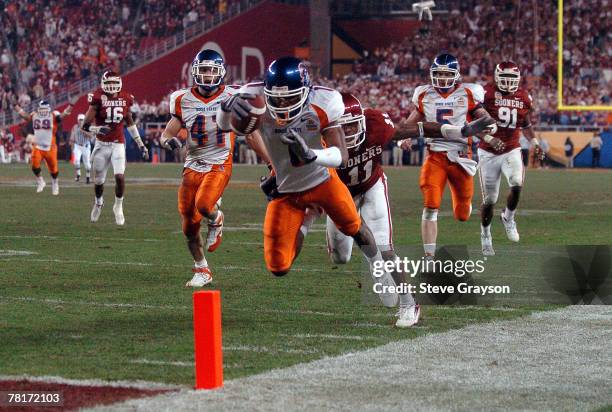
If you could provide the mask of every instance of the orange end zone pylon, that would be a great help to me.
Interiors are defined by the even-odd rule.
[[[196,378],[195,389],[213,389],[223,387],[223,367],[222,344],[221,309],[221,296],[220,291],[214,290],[212,291],[199,291],[193,293],[194,323],[195,365],[195,372]]]

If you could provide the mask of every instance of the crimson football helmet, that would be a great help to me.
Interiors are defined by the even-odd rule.
[[[351,148],[359,146],[365,139],[366,125],[364,111],[359,100],[353,95],[349,93],[341,93],[345,109],[344,113],[337,122],[342,126],[345,133],[346,147]]]
[[[509,93],[513,93],[517,91],[519,87],[520,79],[520,70],[518,66],[513,62],[509,61],[505,61],[498,64],[495,69],[494,78],[497,87],[500,91]]]
[[[121,92],[122,86],[122,80],[120,76],[115,72],[111,70],[108,70],[103,73],[101,80],[101,86],[102,90],[106,93],[112,94]]]

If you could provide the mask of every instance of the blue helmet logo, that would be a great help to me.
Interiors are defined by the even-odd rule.
[[[432,85],[437,88],[442,89],[449,89],[456,84],[460,77],[460,68],[459,63],[456,57],[450,54],[439,54],[434,60],[430,69],[430,74]]]
[[[192,64],[192,76],[195,84],[201,87],[206,91],[210,91],[218,87],[223,83],[226,73],[225,63],[222,56],[216,51],[210,49],[206,49],[199,52],[196,56]]]
[[[281,122],[288,122],[300,116],[304,109],[311,85],[309,72],[305,64],[299,59],[292,57],[283,57],[274,61],[269,65],[265,75],[264,84],[264,92],[267,108],[272,117]]]

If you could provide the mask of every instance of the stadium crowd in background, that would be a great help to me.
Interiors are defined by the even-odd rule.
[[[20,2],[9,2],[1,12],[0,20],[4,33],[0,38],[0,110],[9,111],[17,103],[26,108],[30,102],[41,98],[49,93],[63,90],[76,81],[95,75],[110,67],[117,71],[131,66],[139,50],[171,35],[202,19],[217,13],[224,14],[235,0],[179,0],[171,2],[160,0],[121,0],[95,1],[59,0],[51,2],[44,0],[27,0]]]

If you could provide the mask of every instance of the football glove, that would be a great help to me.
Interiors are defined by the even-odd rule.
[[[267,177],[261,177],[260,184],[261,189],[264,193],[268,201],[270,201],[280,196],[280,193],[278,192],[278,188],[276,180],[276,174],[271,174]]]
[[[539,144],[536,144],[534,148],[534,155],[538,160],[542,161],[545,159],[546,155],[546,154],[542,148]]]
[[[149,159],[149,154],[148,150],[145,145],[143,145],[139,147],[139,149],[141,153],[141,157],[144,161],[148,161]]]
[[[473,136],[485,131],[489,134],[493,135],[496,132],[487,131],[493,124],[495,127],[495,131],[497,131],[496,120],[488,116],[479,118],[463,126],[461,130],[462,136],[466,137]]]
[[[179,140],[176,136],[166,140],[163,145],[165,149],[169,150],[173,150],[178,149],[183,146],[183,144],[180,139]]]
[[[241,120],[247,117],[252,109],[252,105],[247,101],[255,98],[255,95],[246,93],[239,93],[231,96],[221,103],[221,110],[227,113],[231,112],[236,117]]]
[[[103,136],[109,133],[110,133],[111,129],[109,126],[103,126],[91,126],[89,127],[89,131],[97,135],[101,135]]]
[[[312,162],[316,160],[317,156],[312,149],[310,149],[301,135],[293,129],[289,129],[287,133],[281,135],[280,140],[288,146],[291,164],[295,167],[299,167]]]
[[[483,140],[491,146],[495,151],[500,152],[504,150],[505,148],[505,143],[500,139],[492,136],[488,134],[484,135]]]

